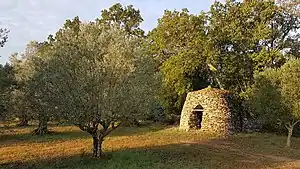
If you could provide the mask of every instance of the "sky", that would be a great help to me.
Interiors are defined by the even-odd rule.
[[[118,0],[42,0],[0,0],[0,28],[6,28],[10,30],[8,35],[9,37],[8,41],[3,48],[0,48],[0,63],[6,63],[10,55],[16,52],[23,52],[27,43],[32,40],[41,41],[46,40],[49,34],[54,34],[64,23],[66,19],[71,19],[78,15],[81,20],[90,21],[100,16],[101,10],[106,9],[116,3],[120,3],[123,5],[131,5],[140,10],[144,21],[141,26],[144,30],[148,31],[154,28],[157,24],[157,19],[163,16],[164,9],[175,10],[180,10],[183,8],[188,8],[191,13],[197,14],[201,12],[202,10],[207,11],[214,0]]]

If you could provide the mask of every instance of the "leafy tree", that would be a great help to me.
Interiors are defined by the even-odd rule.
[[[63,118],[73,123],[82,130],[89,133],[93,139],[93,157],[100,157],[102,154],[102,143],[105,137],[119,126],[123,122],[135,116],[143,116],[151,106],[153,101],[154,85],[157,81],[152,67],[153,63],[152,58],[144,54],[144,50],[142,47],[143,39],[133,35],[117,27],[113,26],[109,27],[98,21],[94,22],[82,23],[77,16],[73,21],[67,21],[65,25],[53,36],[49,39],[49,45],[45,48],[43,53],[36,64],[37,69],[36,73],[32,76],[32,86],[36,89],[36,93],[40,98],[42,103],[46,104],[50,111],[56,112]]]
[[[255,84],[248,90],[248,94],[250,102],[257,116],[265,123],[273,123],[273,125],[279,122],[285,126],[288,131],[287,146],[290,147],[291,141],[291,136],[292,136],[294,127],[300,122],[300,102],[299,104],[300,94],[299,76],[300,70],[300,59],[293,59],[284,64],[280,69],[269,69],[262,72],[257,75],[255,79]]]

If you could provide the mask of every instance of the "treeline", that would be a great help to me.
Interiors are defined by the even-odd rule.
[[[225,3],[215,2],[208,12],[202,12],[196,15],[189,13],[188,8],[180,11],[165,11],[163,16],[159,19],[157,27],[147,33],[139,26],[143,20],[138,10],[131,6],[114,5],[110,8],[101,12],[101,16],[93,21],[81,21],[78,16],[68,21],[53,35],[43,42],[30,42],[24,53],[11,55],[10,65],[1,66],[1,117],[6,120],[18,117],[21,125],[26,125],[29,120],[39,120],[39,126],[34,132],[41,135],[48,132],[47,121],[69,121],[84,131],[90,133],[94,141],[94,156],[101,156],[101,144],[105,136],[124,122],[145,119],[173,124],[178,122],[181,111],[186,95],[189,91],[199,90],[209,86],[231,91],[235,96],[236,106],[239,110],[240,116],[256,121],[269,131],[281,130],[280,126],[285,126],[291,136],[294,126],[298,125],[300,100],[300,86],[299,82],[300,67],[298,58],[300,54],[300,26],[299,5],[287,2],[282,4],[271,1],[255,0],[246,0],[243,2],[229,1]]]

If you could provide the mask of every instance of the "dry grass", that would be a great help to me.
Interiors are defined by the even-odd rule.
[[[90,158],[91,145],[92,141],[89,135],[81,131],[75,127],[65,126],[63,127],[51,127],[56,133],[52,135],[42,137],[29,135],[33,127],[23,128],[10,128],[10,130],[5,130],[0,137],[0,168],[6,169],[11,168],[45,169],[56,168],[68,168],[77,169],[81,168],[94,169],[103,168],[107,169],[126,168],[130,169],[141,168],[160,168],[164,169],[195,168],[247,168],[251,169],[262,168],[300,168],[300,138],[293,138],[293,148],[288,149],[283,146],[285,142],[285,137],[268,134],[242,134],[236,135],[229,139],[225,140],[218,139],[217,137],[200,132],[192,131],[187,133],[178,131],[177,128],[173,128],[162,126],[152,126],[137,128],[121,128],[105,139],[104,145],[105,157],[99,160]]]

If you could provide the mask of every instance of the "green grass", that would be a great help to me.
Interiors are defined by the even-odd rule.
[[[300,138],[293,138],[292,143],[292,148],[284,148],[285,137],[271,134],[238,134],[225,140],[210,134],[197,131],[184,132],[172,127],[158,125],[138,128],[120,128],[105,139],[104,146],[104,150],[105,156],[100,159],[94,159],[90,157],[92,141],[89,135],[81,131],[77,128],[68,126],[55,127],[51,127],[55,134],[42,137],[36,136],[31,136],[30,132],[34,127],[20,128],[12,128],[4,131],[0,137],[0,169],[16,168],[29,169],[86,169],[119,169],[146,169],[150,168],[173,169],[193,168],[197,169],[232,168],[247,168],[251,169],[262,168],[287,168],[289,169],[300,168]]]

